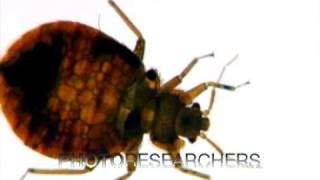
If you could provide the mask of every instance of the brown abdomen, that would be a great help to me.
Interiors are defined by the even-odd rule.
[[[97,30],[82,24],[70,22],[56,22],[43,25],[25,34],[9,48],[0,65],[0,102],[5,115],[14,131],[26,145],[45,155],[56,158],[61,154],[71,154],[76,156],[91,153],[98,153],[102,152],[115,153],[121,151],[125,144],[119,136],[115,128],[115,119],[122,96],[129,85],[144,72],[144,67],[136,56],[128,49],[111,38]]]

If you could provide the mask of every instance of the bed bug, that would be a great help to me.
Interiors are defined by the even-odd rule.
[[[137,154],[144,134],[149,133],[152,142],[157,146],[169,152],[173,161],[179,160],[178,154],[184,143],[183,137],[194,143],[198,137],[205,139],[222,154],[222,150],[203,133],[208,130],[210,124],[208,115],[213,105],[216,87],[227,90],[234,90],[243,85],[248,84],[247,82],[238,86],[232,86],[220,83],[220,79],[216,82],[210,82],[202,83],[187,91],[180,90],[176,88],[199,60],[213,55],[213,53],[196,58],[179,74],[166,82],[161,84],[157,69],[146,70],[142,61],[144,53],[145,41],[141,33],[118,6],[110,0],[110,4],[128,26],[138,37],[134,50],[132,51],[101,31],[77,22],[61,21],[46,23],[26,33],[11,46],[0,62],[0,102],[4,113],[11,127],[17,136],[30,148],[48,157],[57,158],[62,154],[71,154],[76,157],[91,154],[107,153],[109,157],[119,153],[132,154]],[[43,174],[81,174],[92,171],[95,167],[87,167],[83,169],[74,171],[61,169],[53,170],[32,168],[28,169],[21,179],[28,173]],[[209,108],[203,112],[198,104],[193,100],[209,87],[213,87]],[[175,164],[176,168],[186,173],[205,178],[210,178],[205,174],[186,169],[180,164]],[[128,162],[128,172],[118,179],[127,179],[136,169],[135,163],[136,159]]]

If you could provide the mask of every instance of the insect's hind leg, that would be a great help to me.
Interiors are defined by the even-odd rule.
[[[133,159],[129,159],[131,158],[127,159],[128,163],[127,169],[128,171],[127,173],[115,179],[118,180],[125,180],[129,178],[133,173],[136,169],[135,161],[137,160]],[[129,157],[131,157],[130,155]]]
[[[143,59],[145,47],[145,41],[142,34],[139,30],[132,22],[127,16],[119,7],[113,0],[109,0],[109,3],[130,29],[138,38],[134,51],[134,52],[139,58],[141,60]]]
[[[137,152],[139,151],[131,151],[131,153],[129,154],[127,154],[127,173],[126,173],[123,175],[115,179],[120,180],[125,180],[129,178],[133,173],[136,169],[137,159]]]
[[[127,146],[124,151],[126,155],[127,163],[127,173],[115,179],[120,180],[125,180],[129,178],[135,171],[137,166],[137,158],[139,150],[140,145],[142,141],[143,136],[138,136],[129,140]]]
[[[34,174],[51,175],[79,175],[87,173],[92,171],[98,164],[97,162],[97,165],[93,167],[89,167],[87,166],[83,169],[76,170],[70,169],[45,169],[31,168],[27,169],[27,170],[20,179],[20,180],[24,180],[27,175],[30,174]]]

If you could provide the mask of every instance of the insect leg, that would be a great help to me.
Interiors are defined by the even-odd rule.
[[[197,97],[210,87],[214,88],[218,88],[226,90],[233,91],[243,86],[250,84],[249,80],[236,86],[233,86],[224,84],[211,81],[212,82],[208,82],[202,83],[200,84],[188,91],[183,95],[182,100],[187,104],[191,104],[196,97]],[[212,101],[213,103],[213,100]]]
[[[87,173],[92,171],[98,164],[97,162],[96,166],[92,167],[88,167],[87,165],[84,169],[75,170],[71,169],[44,169],[32,168],[28,168],[27,170],[20,179],[21,180],[25,179],[25,178],[29,173],[34,174],[52,175],[78,175]]]
[[[214,87],[211,92],[211,96],[208,108],[206,108],[208,109],[204,111],[204,115],[207,116],[208,116],[211,111],[213,107],[216,91]],[[225,72],[226,68],[234,62],[238,58],[239,54],[236,55],[229,61],[225,64],[222,70],[219,75],[217,82],[220,83],[221,80]]]
[[[142,140],[142,135],[141,137],[137,137],[130,140],[125,150],[126,154],[127,163],[127,173],[123,175],[118,178],[115,179],[119,180],[124,180],[129,178],[133,173],[136,169],[137,163],[137,158],[140,145]]]
[[[182,172],[190,175],[199,177],[200,178],[206,179],[210,179],[210,176],[206,174],[183,167],[182,164],[183,164],[181,158],[179,154],[179,151],[173,151],[171,152],[169,151],[172,161],[174,164],[175,168]]]
[[[202,132],[201,132],[199,136],[205,140],[218,151],[220,155],[223,155],[224,153],[221,147],[215,143],[215,142],[208,138],[206,134]]]
[[[119,7],[113,0],[109,0],[109,3],[130,29],[138,38],[134,51],[134,52],[140,59],[141,61],[143,58],[145,47],[145,41],[142,34],[139,30],[132,22],[128,17]]]
[[[229,61],[224,65],[222,70],[219,75],[217,82],[220,83],[221,80],[225,72],[225,71],[229,65],[230,65],[238,58],[239,54],[236,55]],[[216,93],[215,88],[213,88],[211,94],[210,102],[207,110],[204,111],[204,115],[207,116],[208,116],[210,112],[212,109],[214,101],[215,95]],[[237,86],[237,88],[250,83],[248,80],[247,82]]]
[[[192,69],[197,63],[199,60],[208,57],[213,57],[214,55],[214,53],[211,53],[209,54],[194,58],[182,72],[178,75],[174,77],[165,83],[161,86],[160,92],[169,92],[171,91],[182,82],[184,78]]]
[[[115,179],[120,180],[125,180],[129,178],[133,173],[136,169],[136,165],[137,161],[136,155],[130,154],[131,155],[127,154],[126,157],[127,155],[127,168],[128,172],[125,174]]]
[[[207,179],[211,178],[208,175],[195,171],[186,168],[181,165],[183,164],[180,155],[179,155],[180,149],[182,149],[185,143],[183,140],[179,139],[177,139],[174,143],[164,144],[159,142],[155,140],[152,140],[152,143],[158,147],[167,151],[169,154],[171,158],[172,163],[173,163],[175,168],[184,173],[202,178]]]

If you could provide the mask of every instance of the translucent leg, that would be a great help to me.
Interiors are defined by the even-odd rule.
[[[213,141],[207,137],[205,133],[201,132],[200,135],[200,137],[207,141],[210,145],[211,145],[218,151],[220,155],[223,155],[224,153],[221,147],[218,145]]]
[[[165,83],[161,86],[160,92],[169,92],[171,91],[182,82],[184,78],[192,69],[198,62],[201,59],[208,57],[213,57],[214,55],[214,53],[211,53],[209,54],[195,58],[191,61],[183,71],[178,75],[174,77]]]
[[[182,162],[181,157],[177,154],[179,154],[179,151],[172,151],[174,152],[169,152],[172,160],[175,166],[175,168],[184,173],[190,175],[205,179],[210,179],[210,176],[206,174],[196,171],[189,169],[186,168],[182,166]]]
[[[137,163],[137,158],[139,150],[139,147],[142,140],[142,137],[138,137],[134,139],[131,139],[125,150],[126,154],[127,162],[127,170],[128,172],[121,176],[115,179],[120,180],[125,180],[129,178],[133,173],[136,169]]]
[[[92,171],[96,166],[92,168],[87,166],[83,169],[76,170],[66,169],[47,169],[31,168],[27,169],[27,170],[20,179],[21,180],[25,179],[26,176],[31,173],[32,174],[52,175],[78,175],[87,173]]]
[[[140,59],[141,61],[143,58],[145,47],[145,41],[142,34],[139,30],[132,22],[128,17],[119,7],[113,0],[109,0],[109,3],[114,9],[117,13],[122,19],[133,33],[138,37],[134,51],[134,52]]]
[[[208,82],[202,83],[193,88],[185,93],[184,97],[182,97],[182,100],[187,104],[191,104],[194,100],[197,97],[210,87],[214,88],[218,88],[231,91],[237,90],[236,89],[249,84],[251,82],[247,81],[246,82],[239,84],[241,85],[234,86],[223,84],[215,82],[211,81],[213,82]],[[213,100],[209,103],[212,103],[213,105]],[[214,96],[213,97],[214,99]]]

